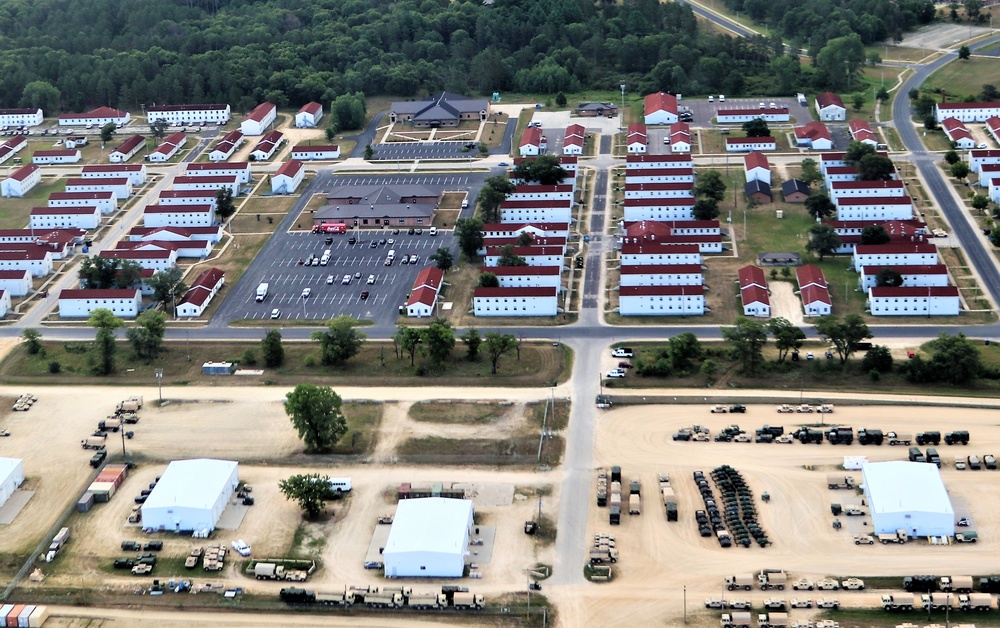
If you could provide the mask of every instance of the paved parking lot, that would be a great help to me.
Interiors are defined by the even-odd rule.
[[[478,158],[478,150],[475,148],[462,152],[468,142],[435,141],[437,142],[395,142],[378,144],[373,146],[374,154],[374,160],[404,160],[427,159],[473,159]]]
[[[714,102],[708,102],[707,98],[685,99],[678,104],[687,107],[692,111],[693,117],[692,127],[708,128],[712,126],[712,120],[719,109],[758,109],[760,103],[764,102],[768,108],[773,101],[778,107],[787,106],[793,123],[801,126],[813,119],[812,110],[807,106],[800,105],[796,99],[791,97],[781,98],[768,97],[750,98],[727,98],[726,103],[719,103],[717,94]]]
[[[443,191],[468,191],[470,200],[474,200],[488,174],[359,176],[336,176],[322,171],[312,182],[227,296],[210,324],[222,326],[239,319],[268,320],[274,308],[280,309],[280,316],[274,323],[280,326],[281,320],[302,319],[322,321],[342,315],[375,321],[376,325],[393,325],[419,270],[428,265],[427,257],[440,247],[448,247],[457,256],[457,248],[452,231],[440,231],[433,237],[425,226],[422,235],[409,235],[403,227],[396,235],[393,228],[353,230],[345,234],[330,236],[290,230],[300,224],[304,230],[310,223],[307,217],[300,218],[300,212],[313,196],[343,185],[419,184]],[[307,259],[310,254],[320,256],[328,248],[332,255],[327,266],[299,266],[298,261]],[[255,301],[256,287],[263,282],[269,283],[269,294],[262,304]],[[418,264],[401,264],[403,255],[419,255]],[[392,266],[384,266],[389,249],[396,250],[396,260]],[[300,296],[306,287],[312,290],[308,299]],[[349,285],[342,284],[344,275],[352,276]],[[369,291],[368,300],[360,299],[361,291]],[[375,275],[375,284],[367,284],[368,275]],[[352,235],[359,240],[354,245],[348,244]],[[326,284],[329,275],[333,275],[333,284]],[[327,237],[333,238],[330,245],[324,244]],[[471,215],[471,207],[462,214]]]

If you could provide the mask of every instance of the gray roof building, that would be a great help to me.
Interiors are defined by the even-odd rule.
[[[462,119],[475,120],[484,120],[489,114],[490,108],[489,101],[485,99],[474,99],[466,96],[445,92],[421,100],[392,102],[390,112],[391,122],[404,121],[409,121],[415,126],[427,127],[450,126],[456,126]]]
[[[401,184],[399,185],[349,185],[337,187],[327,195],[328,204],[318,210],[313,216],[313,221],[317,223],[328,221],[355,221],[358,226],[371,225],[428,225],[440,199],[440,192],[419,184]]]

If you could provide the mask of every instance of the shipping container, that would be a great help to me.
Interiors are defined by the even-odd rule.
[[[236,363],[224,362],[204,362],[202,368],[202,375],[231,375],[235,372],[237,365]]]
[[[29,628],[41,628],[49,616],[49,612],[46,606],[36,606],[35,610],[29,618],[29,622],[28,624]]]
[[[89,486],[88,491],[93,493],[95,497],[95,502],[102,503],[107,503],[115,493],[115,487],[113,483],[107,482],[94,482]]]
[[[29,628],[29,619],[31,614],[35,611],[36,607],[35,605],[28,605],[18,616],[17,624],[19,628]]]
[[[15,605],[13,609],[7,614],[5,624],[7,628],[18,628],[18,617],[25,607],[22,603],[21,605]]]
[[[85,513],[89,511],[95,502],[95,497],[94,493],[87,491],[78,501],[76,507],[77,511],[81,513]]]
[[[0,626],[5,626],[6,621],[5,620],[7,616],[13,609],[15,605],[13,604],[4,604],[0,606]]]

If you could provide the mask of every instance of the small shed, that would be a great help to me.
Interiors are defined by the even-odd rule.
[[[759,179],[755,179],[745,184],[744,191],[748,199],[752,199],[759,203],[769,203],[773,201],[772,192],[769,184]]]
[[[782,183],[782,193],[784,201],[790,203],[804,203],[810,194],[808,185],[800,179],[790,179]]]
[[[202,373],[205,375],[232,375],[235,371],[237,367],[237,363],[225,362],[204,362],[202,368]]]

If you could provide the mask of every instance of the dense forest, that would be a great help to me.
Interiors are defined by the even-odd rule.
[[[686,93],[791,93],[801,87],[799,60],[782,56],[780,40],[761,37],[745,41],[700,30],[687,5],[655,0],[493,0],[484,2],[433,0],[8,0],[0,2],[0,105],[75,110],[102,104],[137,110],[143,105],[194,102],[228,102],[238,111],[247,111],[263,100],[294,107],[314,99],[325,103],[346,92],[407,97],[442,89],[483,94],[508,91],[549,94],[587,89],[616,90],[623,80],[632,94],[658,90]],[[928,3],[921,0],[850,0],[847,7],[812,13],[808,24],[819,24],[812,45],[823,47],[830,38],[850,39],[827,61],[830,68],[859,67],[864,61],[857,35],[849,35],[857,22],[886,21],[883,27],[865,30],[865,39],[922,21],[924,14],[912,12]],[[794,0],[796,13],[834,5],[827,0]],[[836,88],[837,77],[808,69],[808,79]],[[744,4],[756,3],[770,11],[791,1],[727,0]]]

